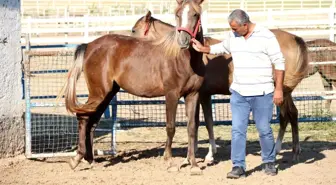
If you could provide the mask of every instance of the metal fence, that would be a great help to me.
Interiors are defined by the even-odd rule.
[[[90,16],[86,15],[82,17],[48,18],[34,18],[28,17],[21,20],[23,34],[30,34],[31,42],[37,45],[42,45],[66,43],[78,44],[83,42],[89,42],[105,34],[113,33],[124,34],[129,34],[134,23],[146,13],[141,14],[124,16]],[[281,29],[300,36],[306,39],[325,38],[335,41],[335,30],[336,18],[335,16],[336,8],[320,8],[318,9],[312,9],[277,11],[270,9],[267,11],[249,12],[252,21],[271,29]],[[223,38],[224,32],[230,29],[226,19],[230,13],[215,13],[205,10],[202,14],[202,26],[204,34],[219,39]],[[170,24],[175,25],[175,19],[174,14],[156,14],[152,16]],[[23,37],[20,42],[25,43],[25,39]]]
[[[26,110],[26,157],[41,157],[64,156],[73,155],[78,139],[78,134],[77,121],[75,117],[66,112],[63,101],[57,102],[55,98],[66,79],[67,72],[73,62],[73,54],[75,45],[66,45],[62,46],[55,46],[41,47],[25,48],[24,79]],[[334,61],[322,62],[320,61],[333,60],[334,50],[315,50],[310,54],[311,58],[315,60],[315,63],[311,63],[310,76],[304,79],[295,90],[293,94],[294,99],[299,112],[299,122],[311,122],[332,121],[335,110],[332,100],[334,99],[333,83],[335,79],[336,74]],[[118,128],[165,126],[165,101],[164,97],[158,98],[143,98],[134,96],[124,91],[120,91],[111,102],[104,114],[97,129],[97,134],[104,134],[112,132],[112,151],[114,150],[116,130]],[[229,101],[229,96],[221,95],[212,95],[212,108],[215,125],[227,125],[231,124],[231,117]],[[186,119],[183,99],[181,99],[178,106],[176,119],[178,127],[186,125]],[[81,102],[85,102],[87,95],[87,91],[85,81],[82,75],[78,83],[77,90],[77,94]],[[278,109],[275,108],[272,123],[278,123]],[[200,116],[203,125],[204,120],[202,110]],[[64,47],[56,49],[52,47]]]

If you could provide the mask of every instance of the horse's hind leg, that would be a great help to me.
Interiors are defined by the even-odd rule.
[[[84,108],[88,107],[91,109],[96,109],[96,112],[84,114],[77,114],[79,137],[78,147],[76,156],[70,160],[70,165],[72,169],[76,168],[81,160],[85,157],[85,158],[89,163],[93,163],[93,133],[99,121],[101,116],[111,100],[115,94],[119,91],[119,86],[112,91],[108,93],[104,96],[89,96],[87,103],[83,105]]]
[[[291,97],[290,99],[290,113],[289,111],[290,117],[289,115],[291,125],[292,133],[292,139],[293,157],[293,161],[295,162],[299,162],[299,155],[301,151],[300,147],[299,138],[298,118],[298,111]]]
[[[94,162],[94,155],[93,144],[94,132],[100,120],[102,115],[108,106],[113,97],[119,92],[120,88],[115,82],[113,86],[111,93],[110,91],[105,98],[99,105],[97,108],[96,112],[94,114],[90,115],[89,120],[86,131],[86,154],[83,158],[91,164]]]
[[[208,132],[209,140],[209,149],[208,153],[205,158],[206,161],[211,163],[212,162],[214,161],[214,157],[213,156],[217,151],[216,145],[214,137],[213,124],[212,110],[211,103],[211,96],[209,95],[204,95],[200,94],[200,103],[201,103],[204,115],[204,118],[206,123],[206,127]]]
[[[72,169],[75,169],[78,165],[81,160],[82,160],[86,153],[86,134],[87,124],[88,126],[89,115],[87,114],[79,114],[79,113],[75,116],[77,116],[78,124],[79,138],[77,151],[77,155],[73,158],[71,158],[69,164]],[[86,104],[83,107],[89,106]]]
[[[293,156],[293,161],[297,161],[299,160],[300,148],[299,140],[298,119],[298,111],[296,107],[290,94],[284,96],[284,101],[280,108],[280,128],[279,133],[276,144],[276,149],[278,153],[281,149],[282,140],[288,123],[289,122],[291,123],[292,131],[292,136]]]
[[[280,127],[278,135],[276,142],[276,153],[280,153],[282,147],[282,143],[283,139],[288,123],[288,117],[287,119],[284,111],[285,108],[284,107],[280,107]]]

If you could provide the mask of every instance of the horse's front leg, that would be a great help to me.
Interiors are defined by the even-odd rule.
[[[166,100],[166,121],[167,121],[166,125],[167,139],[164,154],[164,158],[168,163],[168,171],[178,171],[178,168],[173,166],[172,163],[172,146],[173,138],[175,134],[175,125],[176,113],[178,102],[179,97],[178,97],[177,93],[173,92],[170,92],[165,95]]]
[[[195,158],[195,154],[196,134],[196,116],[200,115],[196,115],[199,101],[198,102],[199,95],[197,91],[186,96],[186,100],[185,104],[187,112],[188,118],[188,123],[187,128],[188,126],[188,155],[190,160],[191,166],[191,174],[194,175],[201,174],[202,172],[197,163]]]

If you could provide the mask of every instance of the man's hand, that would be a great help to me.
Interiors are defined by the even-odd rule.
[[[280,106],[283,102],[283,91],[281,90],[276,90],[274,91],[273,102],[276,104],[274,105]]]
[[[193,38],[192,40],[193,44],[192,45],[195,50],[199,52],[203,52],[203,50],[202,50],[204,46],[197,40]]]

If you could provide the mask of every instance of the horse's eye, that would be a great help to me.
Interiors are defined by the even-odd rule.
[[[195,17],[198,15],[195,13],[194,16]]]

